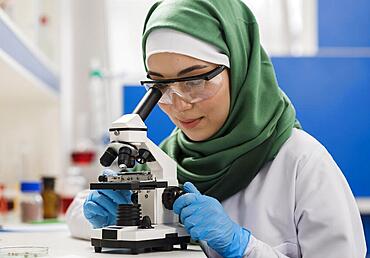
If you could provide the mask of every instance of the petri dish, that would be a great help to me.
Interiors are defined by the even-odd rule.
[[[7,258],[11,257],[13,258],[17,257],[18,258],[25,258],[44,257],[48,257],[48,247],[27,246],[14,246],[12,247],[0,247],[0,258]]]

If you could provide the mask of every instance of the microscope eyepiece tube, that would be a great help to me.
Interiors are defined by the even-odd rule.
[[[162,93],[158,88],[152,87],[147,92],[136,107],[134,111],[133,110],[133,114],[138,114],[141,118],[144,121],[158,102],[162,96]]]

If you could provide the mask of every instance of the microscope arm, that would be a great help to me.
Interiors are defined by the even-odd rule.
[[[173,186],[178,186],[177,175],[177,165],[175,161],[171,158],[161,149],[156,145],[148,138],[147,139],[145,143],[146,148],[149,150],[155,159],[155,161],[145,163],[149,166],[149,167],[152,173],[156,178],[158,180],[164,180],[168,181],[168,185]]]

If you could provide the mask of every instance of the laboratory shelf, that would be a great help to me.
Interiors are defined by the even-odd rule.
[[[3,104],[9,102],[26,103],[30,102],[35,103],[42,103],[47,102],[54,103],[58,100],[59,90],[59,79],[55,68],[45,55],[23,34],[2,10],[0,10],[0,98],[0,103]]]
[[[59,81],[58,75],[53,65],[40,50],[10,19],[0,8],[0,131],[0,158],[0,172],[1,176],[0,181],[11,184],[18,182],[23,178],[38,179],[41,175],[54,174],[60,171],[60,122],[60,104]]]
[[[58,93],[47,85],[37,77],[22,66],[2,50],[0,49],[0,102],[1,106],[8,104],[21,106],[28,104],[43,104],[48,103],[50,104],[58,102]]]

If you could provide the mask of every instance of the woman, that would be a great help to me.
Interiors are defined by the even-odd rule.
[[[159,87],[164,94],[159,104],[162,109],[171,119],[178,128],[160,145],[178,164],[178,178],[187,193],[177,199],[174,205],[174,212],[180,215],[181,220],[192,239],[204,241],[207,245],[206,251],[209,256],[236,257],[336,257],[365,257],[366,249],[360,216],[350,189],[342,173],[324,147],[301,129],[296,119],[293,106],[278,86],[272,64],[260,44],[257,24],[250,10],[239,0],[179,0],[158,2],[150,10],[145,22],[143,37],[143,53],[148,76],[153,82],[143,83],[148,87]],[[129,193],[92,191],[84,202],[84,215],[96,227],[113,224],[116,204],[129,201]],[[170,84],[166,79],[172,79]]]

